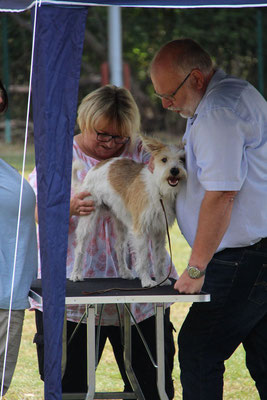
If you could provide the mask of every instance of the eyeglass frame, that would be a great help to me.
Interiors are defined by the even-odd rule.
[[[130,137],[124,137],[117,135],[112,135],[107,133],[101,132],[99,132],[95,130],[95,132],[97,136],[97,141],[104,143],[107,143],[111,141],[112,140],[114,140],[115,144],[124,144],[124,145],[128,143],[130,139]],[[101,140],[99,139],[99,135],[102,135],[108,138],[108,140]],[[116,139],[119,139],[118,138],[124,141],[118,142],[117,143]]]
[[[184,79],[175,90],[172,94],[167,95],[161,95],[157,93],[154,93],[154,95],[162,100],[164,100],[162,99],[168,100],[173,102],[175,100],[175,96],[180,88],[182,87],[190,76],[192,72],[191,70],[186,76]]]

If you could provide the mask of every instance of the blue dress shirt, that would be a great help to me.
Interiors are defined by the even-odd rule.
[[[9,309],[14,261],[17,226],[21,180],[21,175],[12,167],[4,161],[0,159],[0,257],[0,309]],[[28,182],[24,178],[19,236],[15,269],[15,274],[12,309],[17,310],[25,309],[29,307],[28,294],[32,280],[36,278],[38,265],[37,256],[37,251],[36,228],[34,215],[35,209],[35,194]]]

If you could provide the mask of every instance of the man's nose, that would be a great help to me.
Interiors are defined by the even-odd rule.
[[[170,99],[162,98],[162,104],[163,108],[167,109],[171,106],[172,106],[173,103]]]

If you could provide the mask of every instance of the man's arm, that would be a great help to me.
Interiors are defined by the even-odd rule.
[[[194,243],[189,261],[189,265],[198,267],[201,270],[205,270],[209,262],[213,256],[219,245],[229,225],[233,206],[233,202],[237,192],[233,191],[206,191],[200,208],[197,231]],[[175,284],[174,288],[180,292],[185,293],[199,293],[204,283],[204,277],[197,279],[190,278],[186,269]]]

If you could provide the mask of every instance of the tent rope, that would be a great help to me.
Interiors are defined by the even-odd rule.
[[[30,103],[32,83],[33,63],[35,43],[36,24],[37,16],[37,7],[38,3],[36,3],[35,7],[33,31],[32,46],[31,60],[30,73],[29,85],[28,96],[27,110],[25,132],[24,147],[22,169],[21,178],[20,193],[18,214],[16,234],[16,238],[14,254],[13,270],[12,279],[10,300],[9,309],[7,330],[4,359],[0,395],[0,400],[2,400],[3,394],[5,375],[7,355],[9,338],[10,327],[12,306],[13,299],[14,285],[16,270],[17,255],[18,249],[19,234],[20,228],[21,214],[23,191],[23,186],[25,170],[26,153],[27,149],[28,129],[29,123]],[[39,0],[40,6],[42,0]]]

